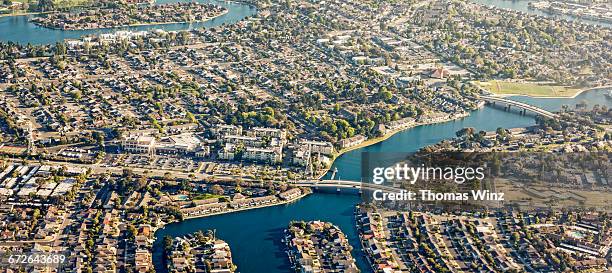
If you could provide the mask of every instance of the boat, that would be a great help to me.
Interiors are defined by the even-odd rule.
[[[609,92],[603,95],[607,98],[605,99],[609,99],[612,100],[612,90],[609,90],[611,91],[607,91]]]

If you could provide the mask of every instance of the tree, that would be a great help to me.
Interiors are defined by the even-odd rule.
[[[274,184],[272,181],[268,181],[266,184],[266,187],[269,193],[274,194],[276,193],[275,189]]]
[[[39,0],[38,3],[38,10],[43,12],[47,11],[51,11],[55,9],[54,2],[53,0]]]
[[[216,184],[212,186],[211,191],[213,194],[218,195],[222,195],[224,194],[224,190],[220,185]]]
[[[128,224],[127,231],[127,235],[130,240],[133,240],[137,234],[138,233],[136,229],[133,224]]]
[[[67,48],[65,43],[61,42],[57,42],[55,46],[55,56],[65,56],[67,52]]]
[[[38,218],[40,215],[40,211],[37,207],[36,209],[34,209],[32,217],[34,219],[38,219]]]
[[[148,182],[148,178],[144,175],[140,177],[139,176],[138,183],[138,189],[141,189],[147,186]]]
[[[466,127],[456,132],[456,136],[459,137],[464,137],[469,138],[474,134],[475,130],[474,128],[470,127]]]
[[[197,121],[195,117],[191,112],[187,112],[186,116],[189,121],[189,122],[194,123],[198,122]]]

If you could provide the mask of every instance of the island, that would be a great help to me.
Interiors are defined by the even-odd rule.
[[[194,272],[217,273],[231,273],[236,271],[237,267],[233,262],[230,246],[224,241],[215,237],[214,231],[209,231],[205,232],[199,231],[188,236],[171,238],[169,237],[164,238],[164,251],[166,255],[167,267],[167,272],[173,273],[176,272]]]
[[[37,25],[48,28],[66,30],[78,30],[93,29],[114,28],[143,25],[167,24],[191,22],[199,22],[206,21],[226,13],[227,9],[216,5],[190,2],[188,3],[179,3],[152,5],[133,5],[126,8],[94,8],[81,11],[65,12],[57,12],[35,17],[30,21]]]
[[[356,265],[351,253],[352,248],[343,232],[336,226],[330,223],[318,221],[312,221],[308,222],[291,222],[287,231],[285,238],[287,245],[289,258],[293,265],[295,272],[321,272],[325,273],[337,272],[356,273],[360,272]]]

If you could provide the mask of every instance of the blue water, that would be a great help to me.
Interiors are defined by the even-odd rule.
[[[224,1],[208,0],[197,0],[197,2],[206,3],[211,3],[228,8],[228,13],[205,22],[144,26],[127,27],[108,29],[86,30],[74,30],[68,31],[43,28],[28,21],[33,15],[21,16],[0,17],[0,41],[10,41],[25,44],[49,44],[66,39],[76,39],[83,36],[106,33],[111,33],[120,30],[126,30],[137,31],[159,29],[170,31],[184,30],[205,27],[214,27],[237,22],[245,18],[256,14],[256,8],[252,6],[242,3]],[[157,3],[172,3],[189,0],[158,0]]]
[[[283,230],[291,220],[323,220],[335,223],[344,231],[354,248],[353,254],[363,272],[371,272],[369,267],[361,251],[353,220],[352,209],[360,200],[359,196],[350,194],[317,193],[288,205],[259,209],[232,214],[190,220],[180,223],[173,223],[158,231],[154,251],[154,260],[156,268],[160,269],[161,255],[160,246],[161,240],[165,235],[178,236],[185,235],[198,230],[216,229],[219,237],[227,241],[232,248],[234,259],[241,273],[281,273],[291,272],[281,239]],[[513,112],[506,112],[496,108],[487,107],[473,112],[469,117],[459,120],[438,124],[418,127],[401,132],[380,143],[346,153],[335,161],[333,167],[337,167],[339,178],[360,180],[361,152],[413,152],[423,147],[455,136],[455,132],[465,127],[473,127],[479,130],[491,131],[499,127],[508,128],[524,127],[536,124],[532,116],[523,116]],[[602,95],[608,92],[606,90],[586,92],[572,99],[554,99],[519,97],[512,98],[553,111],[559,110],[563,104],[573,105],[584,100],[590,105],[598,104],[612,106],[610,102]]]
[[[473,2],[489,6],[494,6],[500,8],[521,11],[529,14],[533,14],[546,17],[553,17],[570,21],[574,21],[593,25],[597,25],[606,27],[611,28],[612,24],[600,21],[579,18],[567,15],[558,15],[560,14],[553,15],[534,9],[529,9],[528,6],[529,2],[537,2],[537,0],[520,0],[516,1],[504,0],[470,0]]]
[[[467,118],[445,123],[418,127],[399,133],[384,141],[361,149],[351,151],[343,155],[334,162],[332,169],[339,168],[335,179],[340,179],[360,181],[361,175],[359,171],[361,167],[361,152],[413,152],[423,147],[440,142],[442,140],[455,137],[455,132],[466,127],[473,127],[478,130],[493,131],[499,127],[510,128],[524,127],[536,124],[532,116],[521,116],[513,112],[506,112],[490,106],[474,112]],[[573,98],[536,98],[524,96],[514,96],[508,98],[537,106],[549,111],[560,111],[563,105],[567,105],[573,109],[577,103],[586,102],[589,108],[596,104],[612,107],[612,101],[604,96],[611,89],[601,89],[584,92]],[[331,178],[329,174],[324,178]]]
[[[11,41],[26,44],[48,44],[67,39],[76,39],[83,36],[96,34],[109,33],[119,30],[143,30],[162,29],[170,31],[183,30],[204,27],[214,27],[226,24],[234,23],[246,17],[256,14],[256,9],[252,6],[241,3],[213,0],[196,0],[197,2],[208,3],[213,3],[228,8],[229,12],[224,15],[206,22],[193,23],[187,24],[176,24],[149,26],[141,26],[109,29],[68,31],[43,28],[29,22],[31,15],[23,16],[18,16],[0,17],[0,41]],[[551,16],[536,10],[531,10],[527,8],[528,1],[511,1],[489,0],[471,0],[477,3],[516,10],[543,16]],[[556,16],[564,19],[577,21],[609,27],[612,27],[612,24],[589,20],[584,20],[575,18],[568,16]],[[190,0],[157,0],[158,3],[169,3]]]
[[[361,201],[357,194],[316,193],[292,204],[253,210],[230,214],[189,220],[179,223],[174,223],[157,232],[153,258],[157,271],[166,272],[161,265],[161,240],[165,235],[180,236],[200,230],[216,229],[217,236],[230,244],[239,271],[245,273],[280,273],[291,272],[281,239],[283,229],[293,220],[321,220],[333,222],[344,231],[354,248],[353,254],[363,272],[371,272],[361,251],[353,220],[352,208]],[[465,127],[473,127],[479,130],[494,130],[499,127],[512,128],[529,126],[535,123],[532,117],[486,107],[463,119],[445,123],[418,127],[399,133],[380,143],[344,154],[333,163],[339,170],[337,178],[359,180],[360,176],[361,152],[413,152],[425,146],[453,137],[457,131]],[[53,30],[42,28],[28,22],[29,16],[0,17],[0,40],[24,43],[41,44],[52,43],[65,39],[74,39],[86,35],[112,32],[118,29],[71,31]],[[146,30],[155,29],[178,30],[202,27],[211,27],[234,23],[256,13],[256,8],[243,4],[210,0],[199,0],[199,2],[215,3],[228,8],[230,13],[207,22],[201,23],[132,27],[122,28],[132,30]],[[559,110],[563,104],[572,106],[586,99],[589,105],[600,104],[612,107],[611,102],[602,95],[608,91],[594,91],[584,93],[573,99],[543,99],[524,97],[512,97],[514,99],[536,105],[551,111]],[[535,13],[539,12],[526,10],[526,2],[487,0],[473,0],[480,3]],[[176,0],[161,0],[157,2],[176,2]]]
[[[609,88],[605,89],[601,89],[584,92],[580,94],[574,98],[535,98],[523,96],[516,96],[510,97],[511,99],[534,105],[537,105],[546,110],[553,111],[557,111],[561,109],[563,105],[567,105],[571,109],[575,108],[575,105],[582,102],[586,102],[588,108],[592,108],[596,104],[610,108],[612,107],[612,100],[605,97],[605,95],[612,89]]]
[[[362,152],[413,152],[423,147],[454,137],[456,132],[465,127],[472,127],[478,130],[493,131],[499,127],[510,128],[524,127],[534,125],[535,121],[533,117],[519,115],[513,112],[507,112],[491,107],[486,107],[482,109],[475,111],[469,116],[463,119],[442,123],[417,127],[397,134],[382,142],[360,149],[351,151],[338,158],[333,164],[332,169],[338,168],[337,179],[360,181],[361,157]]]
[[[252,272],[271,273],[282,272],[287,273],[291,272],[290,265],[287,255],[284,251],[284,245],[281,241],[284,230],[292,220],[318,220],[329,221],[339,226],[347,236],[354,248],[353,254],[357,259],[359,268],[368,268],[364,257],[360,251],[358,236],[354,227],[353,217],[353,209],[360,197],[356,194],[317,193],[304,198],[295,203],[290,204],[204,218],[193,219],[182,223],[168,225],[165,229],[160,230],[155,234],[159,240],[155,241],[153,258],[159,273],[161,257],[160,245],[165,235],[180,236],[200,230],[216,230],[217,237],[226,241],[231,247],[234,262],[238,265],[238,271],[244,273]]]
[[[360,200],[359,195],[318,193],[289,205],[259,209],[232,214],[190,220],[180,223],[171,224],[157,233],[157,238],[160,239],[167,235],[176,236],[186,235],[198,230],[216,229],[219,237],[227,241],[232,248],[235,262],[241,272],[272,273],[290,272],[287,257],[280,242],[283,230],[291,220],[322,220],[332,222],[340,227],[346,234],[354,248],[354,255],[362,272],[369,272],[369,268],[361,252],[353,220],[352,209]],[[399,133],[383,142],[344,154],[338,158],[334,164],[339,170],[340,179],[359,179],[361,152],[379,152],[383,151],[402,152],[410,152],[422,147],[454,136],[455,132],[464,127],[474,127],[480,130],[494,130],[498,127],[512,128],[534,125],[534,118],[487,107],[461,120],[439,124],[419,127]],[[154,260],[158,267],[161,261],[160,240],[156,240]]]

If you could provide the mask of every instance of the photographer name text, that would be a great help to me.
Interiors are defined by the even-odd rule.
[[[401,190],[398,192],[388,192],[381,190],[377,190],[372,193],[375,201],[414,201],[418,200],[425,201],[466,201],[470,200],[483,201],[504,201],[504,192],[492,192],[488,190],[472,190],[469,192],[448,192],[444,193],[434,192],[430,190],[420,190],[417,192],[413,191]]]

